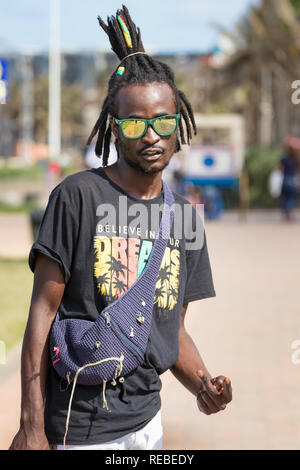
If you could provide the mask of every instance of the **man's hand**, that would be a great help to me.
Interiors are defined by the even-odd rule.
[[[232,400],[232,390],[231,383],[230,379],[223,376],[219,376],[211,379],[205,376],[201,369],[196,372],[200,379],[200,390],[197,395],[197,403],[199,410],[207,415],[213,414],[225,409],[227,404]]]
[[[50,448],[44,429],[44,409],[46,382],[50,360],[49,347],[49,334],[57,311],[62,299],[65,287],[63,274],[58,264],[42,254],[38,253],[34,273],[34,282],[29,315],[24,335],[21,359],[21,383],[22,387],[21,400],[21,411],[20,428],[12,442],[9,450],[49,450]]]
[[[32,430],[28,432],[24,428],[20,428],[20,429],[14,438],[9,449],[10,450],[50,450],[50,446],[46,436],[44,430],[38,431],[40,430]]]

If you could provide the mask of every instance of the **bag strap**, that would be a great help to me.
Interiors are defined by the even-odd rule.
[[[163,185],[164,199],[162,215],[160,223],[158,236],[156,238],[146,265],[143,271],[135,282],[116,300],[106,307],[109,311],[113,311],[114,307],[119,307],[119,304],[124,304],[125,309],[131,302],[136,303],[136,298],[144,299],[147,304],[145,314],[152,314],[154,293],[157,280],[163,256],[169,239],[174,217],[174,198],[171,190],[166,183],[162,181]]]
[[[163,182],[164,196],[164,203],[162,216],[160,224],[158,236],[157,237],[152,248],[150,256],[147,262],[146,266],[141,274],[136,282],[141,282],[142,279],[149,276],[151,279],[154,275],[157,270],[157,275],[162,261],[162,260],[168,241],[174,217],[174,199],[172,193],[167,184]]]

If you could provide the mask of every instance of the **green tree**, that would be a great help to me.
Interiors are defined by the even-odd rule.
[[[214,101],[216,108],[239,113],[244,116],[246,125],[246,145],[250,147],[274,148],[282,149],[285,137],[289,134],[299,135],[300,106],[295,106],[291,99],[293,91],[292,83],[300,78],[300,17],[299,0],[261,0],[261,2],[250,8],[245,16],[229,31],[220,30],[226,36],[231,39],[235,47],[235,51],[218,71],[220,80],[215,82],[214,93]]]

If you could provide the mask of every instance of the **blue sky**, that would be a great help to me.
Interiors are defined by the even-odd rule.
[[[246,13],[250,5],[259,3],[259,0],[146,0],[129,0],[123,1],[129,9],[136,24],[141,28],[144,45],[153,51],[158,52],[208,51],[217,43],[218,34],[214,25],[219,24],[226,28],[233,28],[235,23]],[[49,20],[48,0],[0,0],[0,52],[8,48],[12,50],[26,50],[34,52],[44,51],[48,48]],[[99,15],[105,18],[109,15],[114,14],[122,4],[122,0],[61,0],[61,40],[62,48],[66,50],[99,50],[108,49],[108,41],[105,34],[98,25],[97,16]]]

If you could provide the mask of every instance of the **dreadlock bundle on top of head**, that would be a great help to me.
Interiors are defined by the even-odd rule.
[[[97,157],[103,155],[103,166],[107,166],[109,154],[109,150],[112,132],[109,117],[115,115],[115,99],[118,92],[121,88],[131,85],[144,85],[155,82],[166,83],[170,86],[173,91],[177,108],[176,112],[181,113],[181,118],[179,124],[179,132],[180,138],[177,139],[177,144],[176,151],[181,150],[181,144],[189,144],[192,137],[192,128],[196,132],[196,127],[192,109],[190,104],[183,92],[177,89],[174,79],[174,75],[171,69],[165,64],[153,58],[145,53],[140,31],[133,22],[127,8],[123,4],[122,9],[117,11],[116,17],[112,16],[107,18],[107,24],[98,16],[99,24],[106,33],[108,35],[112,49],[120,60],[120,64],[110,77],[108,88],[108,93],[104,101],[100,115],[87,142],[88,146],[97,133],[97,138],[95,150]],[[184,123],[186,130],[186,136],[184,130]]]
[[[122,63],[126,57],[137,53],[141,53],[145,54],[145,52],[141,37],[140,29],[136,27],[131,18],[128,10],[124,4],[121,10],[117,10],[116,16],[107,17],[107,26],[100,16],[98,16],[99,24],[109,37],[112,49],[119,58]]]

